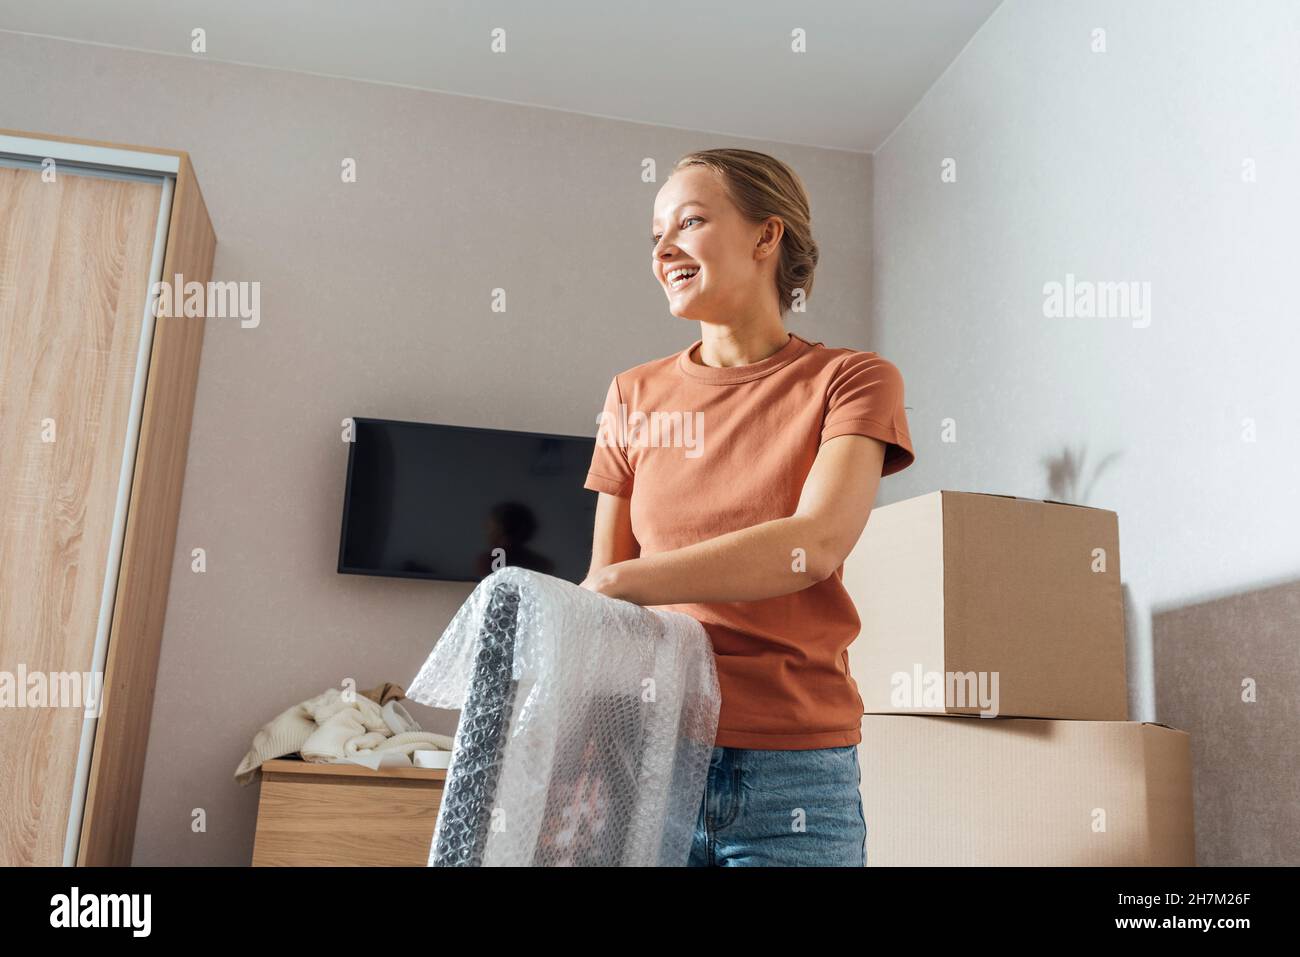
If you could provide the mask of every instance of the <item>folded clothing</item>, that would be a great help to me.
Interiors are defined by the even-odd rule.
[[[406,732],[416,732],[421,731],[420,727],[405,708],[398,701],[394,700],[384,705],[382,709],[382,716],[387,726],[395,736]]]
[[[386,724],[382,730],[370,730],[357,711],[340,710],[329,717],[304,743],[300,749],[301,757],[307,762],[324,763],[343,761],[359,752],[399,750],[408,755],[416,749],[450,750],[454,741],[448,736],[419,730],[405,731],[394,736]]]
[[[406,696],[400,686],[388,681],[377,688],[358,693],[346,693],[334,687],[288,709],[262,727],[255,735],[250,749],[234,773],[239,785],[247,785],[265,761],[300,752],[305,760],[323,762],[346,760],[350,755],[369,750],[381,750],[381,744],[408,754],[417,749],[452,750],[451,737],[422,731],[399,701]]]

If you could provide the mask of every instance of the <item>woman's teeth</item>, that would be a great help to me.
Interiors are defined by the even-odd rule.
[[[670,280],[670,287],[673,289],[677,289],[682,287],[698,274],[698,270],[689,273]]]

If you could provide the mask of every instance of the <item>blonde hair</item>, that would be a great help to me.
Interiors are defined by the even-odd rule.
[[[802,181],[788,165],[767,154],[743,149],[720,148],[691,152],[679,159],[673,168],[673,172],[689,166],[703,166],[721,174],[727,194],[742,215],[751,222],[759,223],[771,216],[779,217],[784,225],[775,277],[782,315],[790,310],[796,290],[802,290],[805,299],[811,294],[814,273],[819,257],[818,247],[812,236],[810,203]]]

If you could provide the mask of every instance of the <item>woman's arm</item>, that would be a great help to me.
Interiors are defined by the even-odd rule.
[[[592,547],[592,556],[587,578],[588,582],[599,571],[619,562],[636,558],[640,552],[640,547],[635,539],[630,520],[630,499],[600,492],[598,496]]]
[[[864,529],[878,489],[887,444],[872,437],[851,434],[834,437],[823,443],[806,480],[794,514],[721,535],[683,548],[642,557],[619,560],[598,569],[595,560],[583,587],[645,606],[700,602],[753,601],[796,592],[832,575],[850,553]],[[600,506],[596,526],[600,527]]]

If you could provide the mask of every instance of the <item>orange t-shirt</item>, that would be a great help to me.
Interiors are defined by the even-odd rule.
[[[643,556],[672,550],[794,513],[806,478],[822,441],[844,434],[869,435],[888,443],[882,476],[902,470],[914,460],[904,409],[904,385],[899,369],[876,353],[834,348],[792,334],[783,348],[759,362],[719,369],[694,363],[701,341],[676,354],[641,364],[615,376],[608,389],[586,488],[630,499],[632,528]],[[828,579],[791,594],[753,601],[664,605],[698,619],[712,640],[722,699],[716,747],[810,750],[860,743],[863,703],[848,667],[848,646],[858,635],[861,620],[842,582],[842,565]]]

